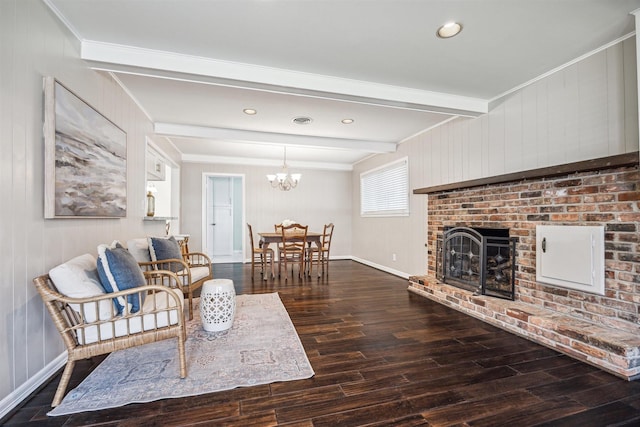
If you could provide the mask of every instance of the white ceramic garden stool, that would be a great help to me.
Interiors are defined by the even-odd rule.
[[[204,330],[211,332],[216,331],[223,331],[228,329],[232,326],[235,314],[235,290],[233,281],[229,279],[213,279],[205,282],[202,287],[200,297],[200,314]]]

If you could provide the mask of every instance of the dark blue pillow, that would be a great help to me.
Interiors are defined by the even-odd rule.
[[[177,259],[181,260],[183,259],[181,250],[179,245],[172,235],[168,238],[148,237],[150,255],[153,261],[161,261],[171,259]],[[175,263],[169,263],[168,269],[174,272],[178,272],[184,268],[183,264],[173,262]]]
[[[146,282],[143,273],[134,257],[118,242],[114,242],[111,246],[103,245],[98,246],[98,253],[99,255],[97,265],[98,272],[101,282],[107,293],[115,292],[146,285]],[[113,298],[118,314],[122,314],[124,309],[124,305],[127,301],[130,306],[129,312],[134,313],[139,312],[142,302],[140,299],[140,294],[136,293],[128,296],[126,301],[122,298]]]

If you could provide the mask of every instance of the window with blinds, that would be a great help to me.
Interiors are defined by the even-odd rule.
[[[360,174],[361,216],[409,216],[409,188],[408,165],[408,158],[404,158]]]

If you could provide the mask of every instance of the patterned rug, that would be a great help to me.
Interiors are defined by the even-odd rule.
[[[47,414],[53,416],[118,407],[131,403],[142,403],[168,398],[191,396],[242,387],[308,378],[313,376],[314,372],[290,318],[277,293],[272,294],[240,295],[236,296],[236,312],[233,325],[229,330],[220,332],[207,332],[202,329],[198,306],[194,307],[194,320],[187,323],[187,333],[186,350],[188,377],[180,380],[177,349],[175,339],[166,340],[112,353],[76,388],[68,393],[61,404]]]

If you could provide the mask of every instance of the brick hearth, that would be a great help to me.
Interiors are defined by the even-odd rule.
[[[428,194],[428,235],[429,247],[426,276],[409,278],[409,290],[447,305],[517,334],[628,379],[640,378],[640,192],[638,186],[640,174],[635,166],[593,172],[585,172],[563,176]],[[509,228],[511,236],[517,237],[516,302],[480,296],[439,282],[436,278],[436,240],[446,226]],[[556,287],[536,282],[535,227],[539,225],[603,225],[605,229],[605,295],[598,295]]]

